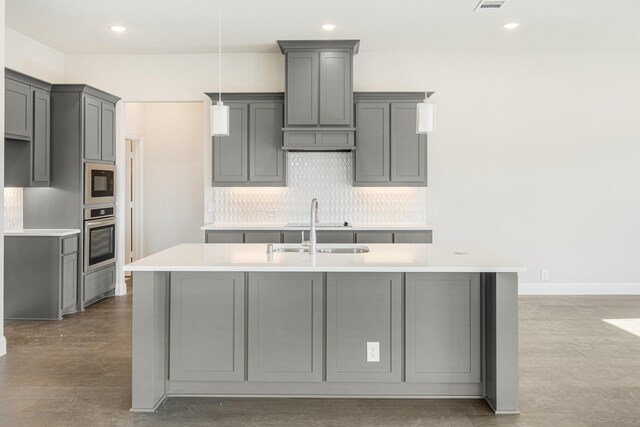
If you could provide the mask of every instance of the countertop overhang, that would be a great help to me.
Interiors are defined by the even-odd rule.
[[[79,234],[82,231],[79,229],[25,229],[18,231],[5,231],[4,236],[7,237],[63,237]]]
[[[267,244],[181,244],[123,266],[125,271],[137,272],[162,271],[171,272],[184,271],[201,272],[232,271],[255,272],[420,272],[463,272],[498,273],[525,272],[526,268],[506,258],[494,255],[485,250],[468,246],[448,246],[428,244],[366,244],[370,252],[362,254],[342,254],[274,253],[271,258],[267,254]],[[318,244],[319,248],[329,246],[336,247],[352,245],[326,244]],[[278,246],[299,246],[283,244]]]

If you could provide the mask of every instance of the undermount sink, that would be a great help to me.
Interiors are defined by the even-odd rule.
[[[318,245],[317,251],[318,253],[337,254],[358,254],[371,252],[367,246],[357,245],[344,245],[334,246]],[[269,245],[267,247],[267,252],[280,253],[309,253],[309,247],[303,246],[291,246]]]

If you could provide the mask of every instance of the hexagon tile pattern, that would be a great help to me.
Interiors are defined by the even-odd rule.
[[[319,221],[325,222],[390,223],[396,224],[426,222],[427,188],[374,187],[352,187],[352,153],[333,152],[329,153],[311,153],[291,152],[287,154],[288,170],[288,186],[263,188],[213,187],[213,218],[215,224],[223,225],[229,223],[308,222],[310,202],[315,196],[319,202]]]

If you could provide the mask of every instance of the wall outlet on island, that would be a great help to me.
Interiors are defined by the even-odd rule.
[[[540,270],[540,277],[542,281],[548,281],[549,279],[549,272],[548,270],[543,268],[543,269]]]
[[[367,342],[367,362],[379,362],[380,360],[379,346],[379,342]]]

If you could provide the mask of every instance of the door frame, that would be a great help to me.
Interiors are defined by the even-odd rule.
[[[143,167],[144,143],[144,137],[136,134],[125,132],[125,148],[128,140],[132,141],[134,165],[134,170],[138,172],[134,174],[133,185],[133,192],[136,196],[135,199],[133,225],[133,256],[134,260],[142,258],[144,251],[143,209],[144,205]],[[125,180],[130,172],[129,151],[126,152],[125,175]],[[125,200],[125,213],[128,214],[129,200]],[[127,220],[125,217],[125,224]]]

